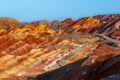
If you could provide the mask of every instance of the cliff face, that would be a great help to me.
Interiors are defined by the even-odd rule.
[[[70,64],[75,63],[80,60],[87,57],[87,59],[86,59],[79,64],[80,63],[76,63],[80,66],[75,69],[73,68],[75,67],[70,67],[74,71],[70,71],[67,75],[63,77],[62,72],[60,71],[61,74],[58,76],[57,74],[53,76],[50,77],[49,80],[81,80],[79,79],[86,80],[100,80],[103,78],[111,75],[120,74],[119,71],[113,71],[115,70],[119,70],[119,66],[120,58],[119,60],[120,50],[120,15],[118,14],[112,14],[108,15],[104,15],[92,16],[83,18],[76,20],[70,18],[60,21],[62,20],[57,20],[52,22],[44,20],[40,21],[32,22],[26,22],[22,23],[14,19],[8,18],[0,18],[0,78],[1,80],[6,78],[7,79],[27,79],[26,77],[35,77],[38,75],[40,75],[39,79],[42,79],[42,77],[46,72],[53,71],[57,69],[63,70],[68,68]],[[49,79],[45,79],[43,80],[47,80]],[[62,67],[63,69],[60,68]]]

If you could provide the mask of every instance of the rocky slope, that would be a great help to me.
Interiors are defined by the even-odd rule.
[[[26,22],[22,23],[14,19],[8,18],[0,18],[0,79],[13,80],[26,80],[31,77],[37,77],[41,80],[49,80],[47,79],[42,79],[42,77],[41,76],[48,72],[49,73],[53,72],[57,75],[52,75],[52,77],[48,79],[51,80],[105,80],[107,76],[108,77],[112,75],[120,74],[119,70],[120,54],[120,15],[118,14],[111,14],[107,15],[103,15],[93,16],[83,18],[76,20],[70,18],[60,21],[62,20],[57,20],[52,22],[44,20],[40,21],[32,22]],[[69,65],[85,58],[87,57],[87,59],[86,59],[80,63],[78,68],[74,69],[73,68],[76,66],[71,67],[74,71],[67,72],[70,73],[63,77],[63,72],[61,72],[65,69],[63,68],[68,69],[68,65]],[[60,72],[59,77],[56,73],[60,68]],[[46,78],[49,75],[45,75]]]

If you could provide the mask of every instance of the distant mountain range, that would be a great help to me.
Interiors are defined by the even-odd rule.
[[[119,22],[120,14],[109,14],[107,15],[101,15],[86,17],[76,20],[74,20],[70,18],[66,19],[61,21],[62,20],[56,20],[52,22],[45,20],[38,21],[32,22],[24,22],[22,23],[16,20],[17,19],[9,18],[0,18],[0,29],[9,30],[13,29],[14,28],[30,27],[35,27],[41,24],[45,25],[45,26],[50,28],[58,32],[62,31],[62,33],[68,33],[77,34],[92,33],[92,34],[96,33],[100,34],[103,33],[107,34],[112,37],[115,38],[116,38],[117,35],[119,35],[120,21]]]

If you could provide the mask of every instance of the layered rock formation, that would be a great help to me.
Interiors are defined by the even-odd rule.
[[[70,18],[67,19],[62,21],[58,20],[52,22],[43,20],[44,21],[29,22],[21,23],[14,19],[6,18],[1,18],[0,21],[0,80],[5,79],[9,80],[10,79],[27,80],[28,77],[35,77],[43,75],[45,73],[50,72],[70,64],[88,57],[77,70],[75,70],[68,75],[64,77],[56,79],[57,80],[100,80],[103,78],[111,75],[120,74],[120,72],[118,71],[113,71],[119,69],[119,65],[120,59],[119,57],[120,53],[120,15],[118,14],[112,14],[110,15],[102,15],[87,17],[76,20],[74,20]],[[58,76],[62,76],[62,74]],[[54,79],[50,79],[48,80],[52,80]]]

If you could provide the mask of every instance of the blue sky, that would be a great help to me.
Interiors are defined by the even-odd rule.
[[[20,21],[22,22],[25,21],[29,21],[46,20],[51,20],[64,19],[70,17],[74,19],[78,19],[85,16],[90,16],[100,14],[105,14],[116,13],[120,13],[120,1],[118,0],[0,0],[0,17],[8,17],[15,18]]]

